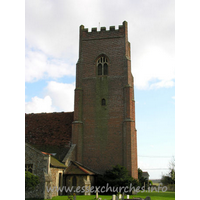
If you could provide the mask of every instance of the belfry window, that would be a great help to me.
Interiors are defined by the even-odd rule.
[[[108,75],[108,61],[106,57],[104,56],[103,56],[99,58],[97,62],[98,71],[98,75]]]

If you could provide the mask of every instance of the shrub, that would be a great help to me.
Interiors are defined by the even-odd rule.
[[[28,171],[25,171],[25,190],[34,190],[35,188],[39,183],[39,177],[35,175]]]
[[[142,188],[144,185],[145,182],[145,188],[146,190],[149,186],[149,184],[147,178],[142,177],[142,173],[143,173],[141,169],[139,167],[138,170],[138,174],[139,186]]]
[[[110,170],[104,171],[106,172],[102,175],[99,175],[97,178],[97,185],[100,186],[107,186],[105,185],[109,184],[109,186],[113,188],[113,187],[117,188],[124,187],[129,187],[131,184],[131,186],[136,188],[139,184],[137,180],[132,178],[129,174],[127,169],[124,167],[120,165],[116,165]],[[125,190],[123,189],[120,191],[116,191],[121,193]],[[108,191],[107,195],[108,194],[113,193],[110,191]]]

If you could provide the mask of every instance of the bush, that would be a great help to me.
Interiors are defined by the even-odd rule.
[[[28,171],[25,171],[25,188],[26,192],[28,190],[34,190],[35,188],[39,183],[39,177],[35,175]]]
[[[142,177],[142,171],[139,167],[138,170],[138,175],[139,185],[141,189],[144,185],[145,182],[145,190],[146,188],[146,191],[149,186],[149,184],[147,178]]]
[[[151,185],[152,187],[153,183],[150,179],[149,181],[149,185]]]
[[[110,170],[104,171],[106,172],[102,175],[99,175],[97,178],[97,185],[100,186],[105,186],[108,184],[110,185],[108,186],[113,188],[113,187],[117,188],[124,187],[128,187],[129,189],[129,186],[134,187],[136,188],[139,184],[137,180],[132,178],[129,174],[127,169],[124,167],[120,165],[116,165]],[[121,193],[125,190],[123,189],[120,191],[116,191]],[[109,194],[113,192],[109,191],[106,193]]]
[[[169,176],[165,176],[163,175],[161,179],[161,183],[166,186],[167,185],[171,184],[175,184],[174,180],[171,180],[173,179]]]

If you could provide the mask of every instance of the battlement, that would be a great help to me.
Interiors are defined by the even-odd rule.
[[[106,31],[106,27],[100,27],[100,31],[97,31],[97,27],[93,27],[91,30],[91,32],[88,31],[88,28],[85,28],[84,25],[81,25],[80,28],[80,38],[83,39],[99,39],[109,37],[125,37],[123,36],[127,35],[127,22],[125,21],[124,20],[123,24],[118,26],[118,29],[115,29],[115,26],[110,26],[108,31],[107,29]]]

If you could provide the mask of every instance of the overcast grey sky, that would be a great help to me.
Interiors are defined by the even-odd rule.
[[[125,19],[128,23],[129,35],[129,41],[131,41],[132,59],[132,69],[134,73],[135,81],[135,86],[139,88],[146,89],[150,87],[169,87],[173,85],[174,73],[174,47],[175,19],[174,0],[168,0],[163,1],[157,0],[135,0],[115,1],[99,0],[93,1],[89,0],[85,1],[75,1],[57,0],[59,1],[47,0],[43,1],[39,0],[26,0],[26,82],[32,82],[47,77],[57,78],[66,75],[75,75],[75,64],[78,58],[79,26],[82,24],[87,28],[97,27],[99,30],[99,24],[108,28],[114,24],[117,28]],[[149,81],[157,79],[156,85],[151,85]]]

